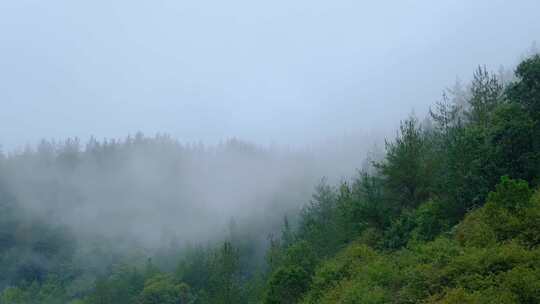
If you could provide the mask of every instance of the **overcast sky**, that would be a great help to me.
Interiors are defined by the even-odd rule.
[[[262,143],[302,144],[394,123],[412,111],[423,113],[458,76],[466,81],[479,63],[495,70],[501,65],[512,66],[534,41],[540,40],[540,1],[469,1],[347,1],[285,0],[263,1],[179,1],[146,1],[122,0],[110,1],[0,0],[0,143],[8,149],[37,141],[41,138],[63,138],[71,136],[121,137],[140,130],[148,134],[166,132],[184,141],[214,142],[233,136]]]

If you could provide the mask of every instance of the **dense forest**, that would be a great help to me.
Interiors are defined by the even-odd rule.
[[[413,115],[402,121],[395,138],[387,140],[383,154],[370,158],[354,178],[338,181],[321,179],[326,173],[312,169],[314,163],[294,153],[274,153],[234,139],[213,149],[198,145],[185,146],[166,136],[146,137],[140,134],[120,141],[89,141],[83,149],[75,138],[61,143],[44,141],[34,149],[3,155],[0,161],[0,304],[45,303],[97,304],[254,303],[540,303],[540,75],[540,55],[533,55],[519,63],[511,80],[480,66],[467,86],[447,90],[423,120]],[[320,180],[309,202],[299,202],[316,182]],[[222,203],[223,191],[237,194]]]

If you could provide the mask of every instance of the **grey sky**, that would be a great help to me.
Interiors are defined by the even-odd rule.
[[[421,113],[439,97],[443,88],[452,84],[457,76],[467,79],[477,64],[484,64],[495,70],[501,65],[512,66],[533,42],[540,39],[540,0],[522,1],[344,1],[288,0],[264,1],[146,1],[0,0],[0,143],[9,148],[35,142],[41,138],[61,138],[72,136],[120,137],[140,130],[148,134],[166,132],[182,140],[214,142],[232,136],[263,143],[307,143],[324,138],[395,123],[414,109]]]

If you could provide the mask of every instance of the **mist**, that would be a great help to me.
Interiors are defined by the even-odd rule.
[[[485,64],[490,70],[514,66],[531,42],[539,40],[538,1],[520,1],[512,5],[505,1],[400,1],[388,9],[389,2],[347,1],[280,1],[259,5],[248,1],[220,1],[159,1],[150,3],[128,1],[75,3],[71,1],[46,1],[25,0],[0,2],[0,122],[0,140],[4,149],[14,149],[47,138],[120,138],[141,130],[146,134],[166,133],[182,141],[212,144],[235,137],[255,143],[302,146],[364,130],[383,129],[392,130],[413,108],[421,117],[428,105],[439,99],[442,89],[453,84],[458,76],[465,84],[470,77],[474,66]]]
[[[96,168],[98,160],[86,158],[70,172],[59,173],[34,159],[9,176],[17,199],[34,209],[50,209],[47,214],[82,231],[136,235],[142,239],[155,239],[168,228],[188,239],[220,229],[231,216],[248,217],[252,214],[263,217],[272,202],[279,201],[284,214],[305,202],[316,181],[325,176],[335,180],[352,176],[355,170],[366,165],[367,150],[383,150],[384,138],[391,137],[400,119],[413,112],[420,117],[426,116],[428,105],[439,99],[442,91],[459,79],[469,80],[472,66],[484,64],[493,71],[505,66],[508,72],[540,33],[537,1],[522,1],[512,6],[502,1],[452,2],[407,1],[397,4],[397,10],[387,11],[385,3],[376,4],[356,1],[339,1],[331,5],[319,1],[281,2],[258,6],[242,0],[225,3],[160,1],[146,4],[122,1],[89,3],[21,1],[0,3],[0,104],[0,141],[6,154],[14,154],[13,159],[23,159],[32,150],[50,150],[51,158],[58,157],[54,142],[78,137],[77,152],[97,138],[123,138],[139,130],[147,134],[170,134],[172,151],[148,151],[139,148],[119,157],[118,169]],[[229,152],[227,138],[238,138],[258,153]],[[41,193],[27,184],[36,184],[38,190],[51,183],[65,184],[67,193]],[[40,201],[50,196],[62,211]],[[281,187],[291,181],[300,187],[286,192]],[[515,29],[526,26],[528,30],[514,34]],[[286,199],[276,197],[282,192]],[[80,202],[68,207],[71,201]]]
[[[230,236],[231,222],[247,231],[247,236],[261,244],[260,251],[266,249],[268,236],[279,232],[284,216],[295,216],[309,199],[315,186],[323,178],[330,182],[348,179],[356,174],[356,169],[368,165],[365,160],[369,153],[376,152],[375,139],[366,136],[360,141],[373,143],[368,146],[357,146],[336,141],[328,148],[316,147],[294,150],[276,146],[264,147],[232,138],[216,145],[183,144],[167,135],[144,136],[141,132],[123,139],[98,141],[92,137],[86,144],[75,138],[59,141],[42,141],[36,146],[4,156],[1,167],[3,191],[11,197],[10,203],[18,206],[31,218],[65,230],[77,241],[78,246],[85,247],[94,240],[107,240],[111,243],[109,250],[127,254],[135,250],[141,250],[149,255],[174,243],[178,250],[190,244],[209,244]],[[357,167],[346,167],[355,162]]]
[[[206,241],[223,237],[232,219],[256,224],[253,234],[262,239],[278,229],[285,214],[296,214],[309,199],[314,186],[324,177],[331,182],[349,179],[384,152],[384,140],[392,137],[400,120],[412,113],[421,118],[427,115],[428,105],[439,99],[444,88],[470,78],[472,65],[485,64],[489,69],[511,74],[512,67],[538,37],[540,23],[535,13],[539,8],[537,1],[524,1],[512,6],[496,1],[432,3],[424,0],[398,3],[399,9],[386,11],[386,5],[344,0],[331,4],[318,1],[256,5],[242,0],[224,3],[160,1],[146,4],[122,1],[90,3],[19,1],[0,3],[0,103],[0,142],[6,155],[4,176],[9,193],[33,215],[52,223],[68,226],[78,240],[96,236],[140,242],[145,249],[156,248],[173,239],[183,242]],[[527,25],[528,30],[514,36],[514,29]]]
[[[321,189],[326,189],[333,205],[342,191],[361,192],[362,181],[373,186],[384,199],[349,196],[342,200],[378,205],[397,198],[383,181],[386,173],[374,169],[384,157],[403,120],[419,121],[418,130],[435,133],[429,107],[442,99],[465,108],[455,111],[467,121],[465,112],[472,107],[472,79],[476,66],[497,86],[497,102],[506,98],[503,91],[519,80],[514,73],[517,63],[539,52],[535,41],[540,40],[540,2],[535,0],[509,1],[347,1],[278,1],[259,3],[241,0],[225,1],[52,1],[24,0],[0,2],[0,267],[0,303],[9,287],[60,278],[66,299],[90,301],[100,279],[114,276],[117,265],[152,265],[153,256],[160,271],[172,273],[182,259],[202,248],[209,258],[202,263],[217,274],[218,257],[232,247],[238,249],[237,279],[247,286],[260,274],[272,275],[272,250],[278,247],[284,257],[293,240],[285,240],[299,224]],[[370,225],[344,217],[357,238]],[[216,291],[207,277],[207,285],[195,287],[196,297]],[[327,253],[316,253],[325,260],[353,240],[347,239]],[[380,236],[390,230],[376,225]],[[325,217],[313,221],[324,226]],[[186,279],[179,274],[175,284]],[[265,289],[259,286],[259,298]]]

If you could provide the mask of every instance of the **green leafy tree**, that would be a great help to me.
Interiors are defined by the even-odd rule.
[[[510,85],[507,90],[506,94],[511,101],[521,106],[524,111],[527,112],[530,119],[523,123],[532,123],[532,129],[524,134],[531,134],[531,143],[533,148],[529,155],[522,155],[522,159],[525,156],[530,160],[532,159],[534,162],[529,162],[529,169],[537,169],[534,173],[534,180],[529,180],[530,176],[525,176],[528,180],[533,181],[536,185],[540,182],[538,178],[540,167],[540,79],[540,55],[536,54],[520,63],[516,70],[517,81]],[[523,138],[522,134],[519,138]]]
[[[198,246],[187,250],[182,259],[177,266],[175,274],[178,280],[187,283],[195,293],[208,288],[210,275],[212,270],[211,267],[211,253],[209,249]]]
[[[298,232],[298,238],[309,242],[320,256],[327,256],[335,252],[341,242],[340,241],[339,226],[337,220],[337,195],[334,189],[323,179],[317,186],[312,200],[303,208],[300,216],[300,220]]]
[[[171,275],[163,274],[158,274],[144,282],[144,287],[138,298],[138,303],[143,304],[179,304],[190,303],[192,299],[189,290],[189,286],[183,283],[177,283]]]
[[[540,55],[536,54],[520,63],[517,68],[515,73],[518,79],[518,80],[509,87],[507,91],[508,97],[513,101],[522,105],[526,111],[530,113],[531,116],[535,121],[538,124],[540,120]]]
[[[534,122],[526,111],[516,103],[507,103],[499,106],[493,113],[488,132],[488,138],[491,149],[490,160],[493,178],[503,175],[508,175],[513,178],[518,178],[530,181],[539,173],[538,152],[534,152]]]
[[[497,76],[488,72],[485,66],[477,69],[473,75],[470,91],[471,95],[468,103],[470,108],[466,110],[466,115],[471,123],[480,126],[486,127],[489,122],[491,114],[495,108],[501,101],[503,91],[503,87]]]
[[[418,121],[415,117],[411,117],[400,124],[400,131],[394,141],[386,143],[386,155],[384,160],[376,165],[384,180],[386,190],[390,197],[395,203],[395,208],[399,210],[407,208],[414,208],[429,198],[430,192],[431,171],[430,162],[427,158],[426,150],[428,146]]]
[[[284,255],[282,264],[277,269],[273,271],[269,278],[263,300],[264,303],[295,303],[308,288],[311,281],[311,277],[315,269],[317,262],[317,258],[310,244],[306,241],[299,241],[289,247]]]
[[[241,275],[239,265],[239,251],[229,242],[224,242],[223,244],[214,254],[211,261],[211,268],[209,284],[209,292],[212,299],[212,303],[221,303],[225,304],[232,303],[243,303],[244,300],[241,288]]]

